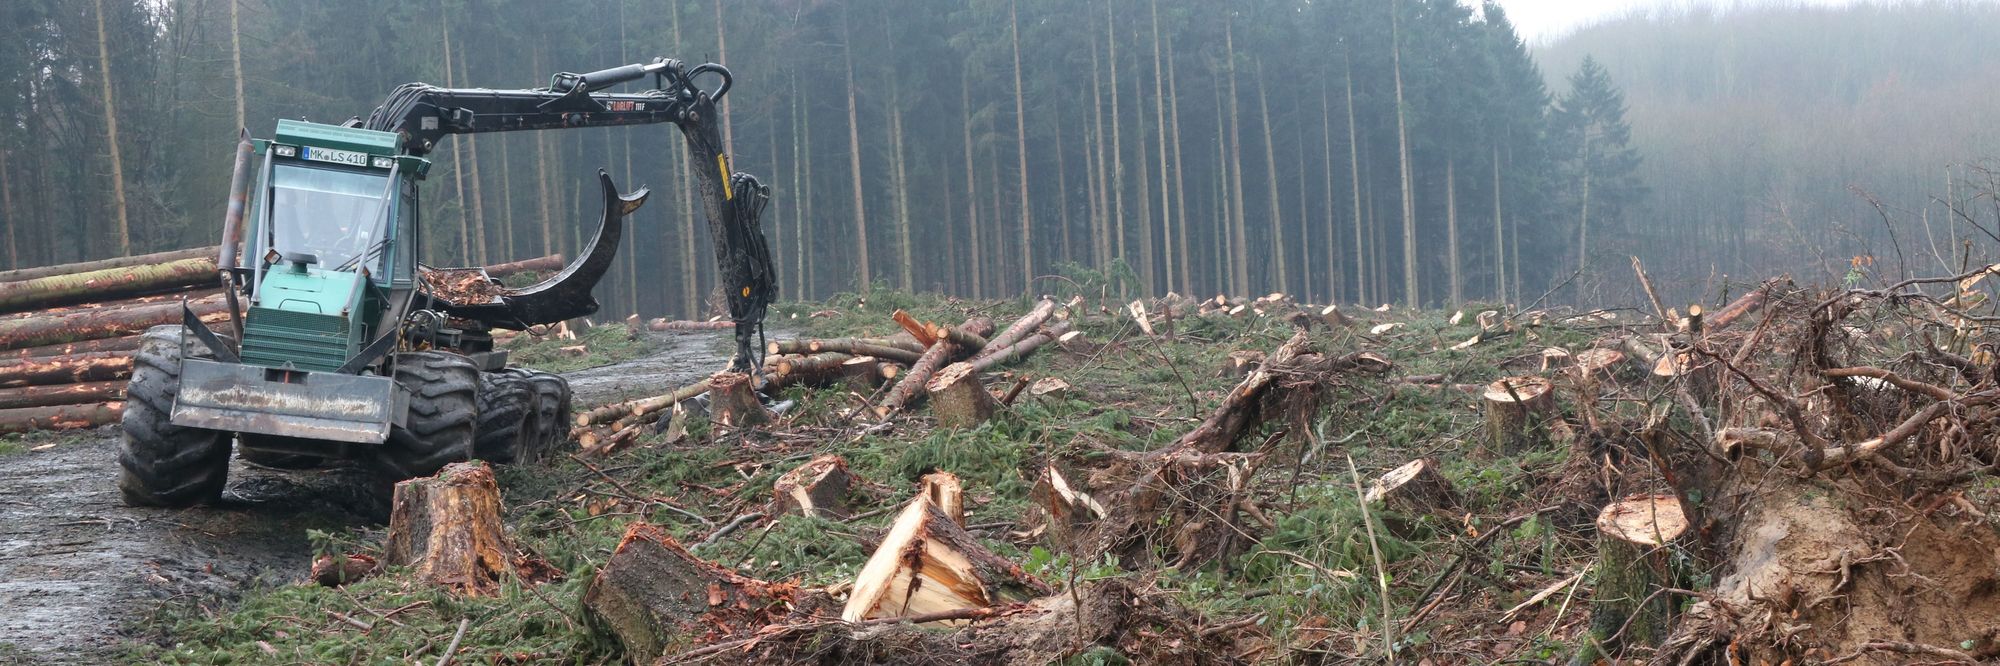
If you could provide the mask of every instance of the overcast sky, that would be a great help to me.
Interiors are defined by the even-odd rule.
[[[1581,27],[1633,13],[1643,13],[1662,9],[1677,10],[1693,7],[1714,7],[1723,8],[1776,3],[1792,5],[1837,6],[1857,4],[1865,0],[1498,0],[1520,33],[1532,46],[1561,36]]]

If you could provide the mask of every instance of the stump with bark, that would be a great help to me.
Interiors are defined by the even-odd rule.
[[[1068,550],[1080,535],[1087,534],[1091,525],[1107,516],[1106,508],[1083,489],[1077,486],[1054,465],[1047,465],[1038,477],[1032,493],[1032,500],[1045,514],[1047,533],[1050,543],[1058,550]]]
[[[1252,350],[1240,350],[1229,353],[1221,366],[1220,375],[1224,377],[1242,377],[1257,369],[1262,363],[1264,359],[1263,352]]]
[[[938,471],[924,475],[919,481],[918,495],[924,498],[962,527],[965,523],[965,513],[962,481],[956,475],[949,472]]]
[[[503,579],[514,574],[516,553],[501,520],[501,499],[491,470],[484,462],[450,463],[435,476],[412,479],[395,484],[393,506],[384,548],[383,564],[394,566],[411,566],[418,578],[472,596],[495,592]]]
[[[756,391],[754,379],[746,373],[724,372],[712,376],[710,380],[710,413],[715,423],[738,428],[756,427],[770,422],[775,418],[763,404]]]
[[[1488,385],[1482,394],[1485,414],[1485,424],[1490,444],[1499,453],[1514,454],[1539,448],[1550,444],[1549,422],[1555,418],[1554,385],[1546,378],[1531,376],[1519,376],[1500,379]]]
[[[798,511],[804,515],[840,520],[852,514],[844,500],[852,480],[846,461],[838,455],[826,454],[817,457],[781,476],[774,484],[775,505],[778,512]]]
[[[1024,601],[1054,593],[1053,589],[1029,575],[1019,565],[993,554],[970,535],[954,517],[922,493],[907,505],[855,580],[841,619],[852,623],[877,618],[914,616],[960,609],[979,608]]]
[[[1686,531],[1689,524],[1676,495],[1638,494],[1606,506],[1597,517],[1599,555],[1592,601],[1592,632],[1601,643],[1616,634],[1620,645],[1654,645],[1672,629],[1671,614],[1675,600],[1667,594],[1655,594],[1665,588],[1682,588],[1673,545]]]
[[[998,406],[993,397],[980,382],[978,374],[970,363],[960,362],[951,365],[936,373],[928,383],[927,388],[932,409],[940,427],[954,429],[975,427],[991,419]]]
[[[787,606],[799,591],[794,585],[769,583],[740,575],[719,564],[697,558],[659,527],[641,522],[631,524],[615,551],[586,588],[582,603],[591,620],[617,638],[634,664],[650,664],[670,650],[702,644],[718,637],[745,633],[785,619]]]
[[[1439,473],[1436,461],[1421,457],[1384,474],[1364,494],[1364,502],[1387,510],[1382,523],[1399,536],[1406,538],[1417,532],[1424,516],[1436,516],[1449,520],[1461,506],[1460,498],[1449,481]]]

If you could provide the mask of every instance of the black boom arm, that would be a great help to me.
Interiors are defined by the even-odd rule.
[[[776,279],[759,221],[770,191],[749,174],[731,172],[720,134],[716,105],[729,91],[734,81],[726,68],[712,63],[689,67],[677,60],[659,58],[647,63],[631,64],[584,74],[558,73],[547,88],[522,90],[454,89],[413,82],[396,88],[362,125],[367,129],[398,133],[404,150],[416,156],[429,153],[444,135],[672,123],[681,130],[693,159],[696,195],[702,203],[736,328],[737,352],[730,369],[746,373],[756,368],[761,347],[752,341],[761,334],[766,309],[776,296]],[[654,79],[655,89],[629,93],[606,93],[604,89],[649,77]],[[705,74],[720,81],[713,90],[700,87]]]

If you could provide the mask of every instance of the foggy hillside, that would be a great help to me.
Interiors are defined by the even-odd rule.
[[[1841,280],[1855,255],[1873,254],[1883,274],[1958,272],[1962,253],[1954,239],[1987,238],[1953,217],[1952,207],[1993,226],[1992,202],[1974,200],[1972,183],[1991,182],[1985,170],[2000,148],[2000,126],[1993,121],[1995,91],[2000,88],[2000,52],[1991,48],[1991,35],[2000,34],[2000,4],[1936,2],[1841,8],[1751,8],[1719,13],[1701,10],[1622,19],[1584,29],[1538,50],[1536,56],[1554,84],[1588,55],[1603,64],[1626,93],[1634,147],[1645,157],[1639,176],[1653,191],[1635,214],[1632,241],[1651,266],[1671,266],[1683,283],[1706,281],[1708,271],[1756,277],[1787,269],[1808,280]]]

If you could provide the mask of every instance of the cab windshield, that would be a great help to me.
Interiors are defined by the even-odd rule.
[[[273,166],[271,215],[272,247],[283,253],[305,253],[315,255],[319,266],[326,269],[352,270],[361,265],[378,271],[388,216],[384,214],[384,196],[390,194],[387,175],[326,168],[314,168],[282,164]]]

